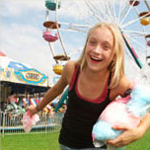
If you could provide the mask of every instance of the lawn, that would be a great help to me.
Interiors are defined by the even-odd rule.
[[[49,133],[31,134],[13,135],[8,135],[3,138],[2,136],[1,138],[1,150],[59,150],[58,138],[59,134],[58,132],[53,132]]]
[[[52,133],[36,134],[32,134],[14,135],[8,135],[3,138],[2,136],[1,138],[1,150],[59,150],[59,146],[58,141],[59,132],[50,132]],[[149,129],[143,138],[124,148],[126,149],[123,150],[150,150],[150,129]]]

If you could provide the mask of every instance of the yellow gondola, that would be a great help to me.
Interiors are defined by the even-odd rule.
[[[53,67],[53,70],[55,74],[60,75],[61,75],[63,68],[63,66],[59,64],[55,64]]]
[[[149,18],[144,18],[140,20],[141,24],[145,26],[150,24],[150,22]]]

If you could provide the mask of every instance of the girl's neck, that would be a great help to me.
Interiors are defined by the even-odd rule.
[[[83,68],[82,72],[83,76],[87,76],[85,77],[90,79],[88,80],[92,80],[99,81],[101,80],[99,79],[104,80],[108,77],[109,73],[109,70],[105,70],[97,72],[91,71],[88,67],[84,67],[86,68]]]

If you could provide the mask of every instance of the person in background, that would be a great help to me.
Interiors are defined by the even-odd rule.
[[[11,92],[6,101],[8,103],[6,104],[11,104],[19,102],[17,100],[17,97],[15,93],[13,92],[15,91],[11,91]]]

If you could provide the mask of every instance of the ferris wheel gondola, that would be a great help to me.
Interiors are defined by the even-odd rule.
[[[61,26],[60,22],[59,24],[57,20],[57,15],[55,15],[55,21],[49,20],[49,12],[51,11],[55,11],[56,14],[57,10],[58,8],[59,10],[60,6],[61,6],[59,1],[54,2],[53,0],[48,0],[45,2],[46,10],[46,17],[45,21],[46,20],[43,24],[44,27],[46,27],[46,31],[43,33],[43,37],[49,44],[50,49],[52,53],[54,59],[56,63],[57,64],[53,66],[53,70],[56,74],[60,75],[62,71],[63,67],[60,63],[59,65],[59,61],[66,61],[70,59],[69,55],[68,57],[66,52],[65,50],[65,47],[62,40],[61,35],[59,31],[59,29]],[[52,42],[58,41],[56,40],[59,40],[63,51],[63,53],[59,54],[56,55],[54,50],[52,46]],[[53,33],[55,29],[55,34],[53,34]]]

